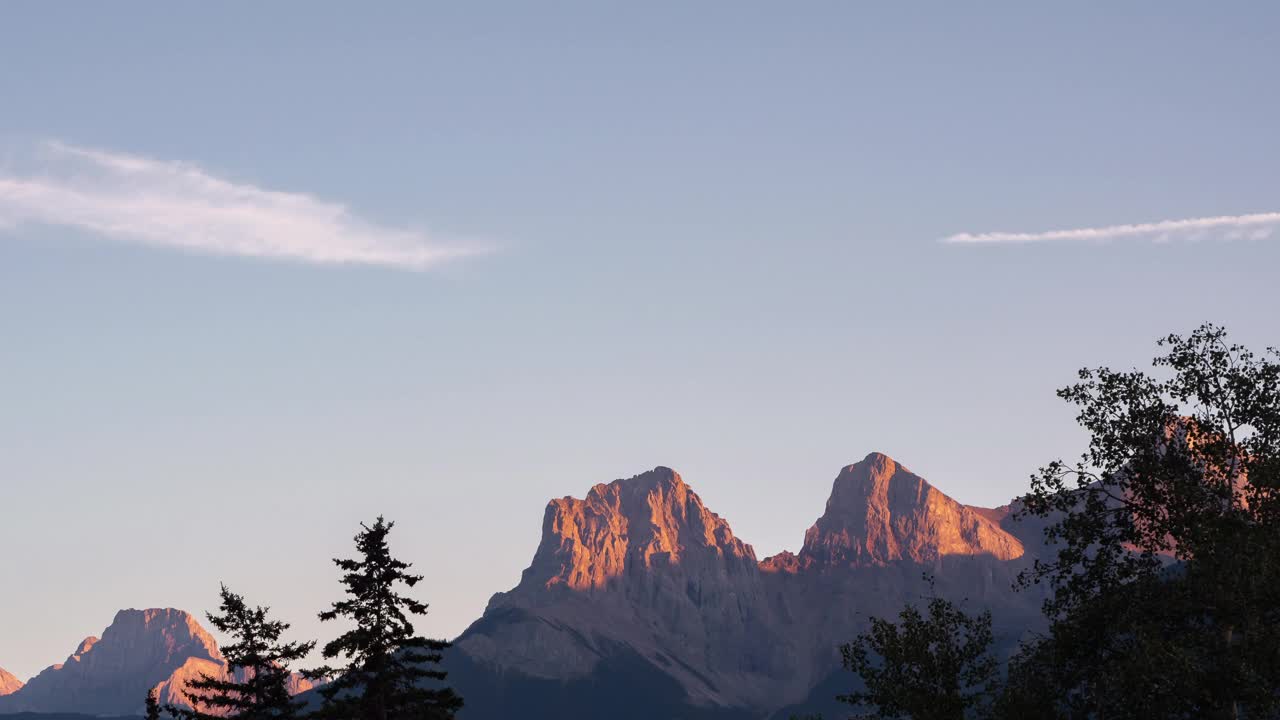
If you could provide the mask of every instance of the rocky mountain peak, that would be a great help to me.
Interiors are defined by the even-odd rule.
[[[718,717],[720,711],[749,709],[726,717],[761,717],[806,697],[840,667],[838,644],[865,630],[868,614],[890,616],[907,600],[931,590],[921,577],[921,564],[938,576],[937,591],[1003,610],[1001,623],[1041,601],[1026,594],[1010,600],[1008,591],[1024,550],[1018,539],[999,527],[1005,515],[959,504],[883,453],[872,453],[839,471],[823,515],[808,532],[800,553],[784,552],[761,561],[674,471],[663,466],[631,478],[593,486],[581,499],[566,496],[546,504],[541,542],[533,560],[514,590],[494,595],[484,615],[455,641],[455,655],[483,684],[473,693],[490,709],[471,706],[478,717],[510,717],[520,713],[532,687],[554,699],[546,707],[575,708],[564,716],[590,716],[590,702],[574,705],[584,692],[606,692],[613,702],[647,707],[649,717]],[[660,696],[701,713],[652,705]]]
[[[640,663],[656,663],[699,704],[726,704],[738,697],[772,693],[764,678],[787,672],[789,658],[776,652],[780,641],[764,619],[769,613],[753,548],[736,537],[726,521],[710,510],[673,469],[660,467],[630,478],[593,486],[582,499],[567,497],[552,500],[545,509],[542,539],[532,562],[513,591],[494,595],[483,617],[458,640],[456,647],[475,663],[517,671],[526,676],[564,680],[587,677],[620,651]]]
[[[176,609],[120,610],[100,637],[87,637],[64,662],[45,669],[20,689],[0,698],[0,712],[88,712],[94,714],[135,714],[141,709],[141,700],[151,688],[160,688],[162,702],[183,703],[185,699],[181,692],[184,680],[193,678],[203,671],[215,676],[224,672],[225,663],[214,639],[190,613]]]
[[[50,666],[25,685],[4,693],[5,673],[0,673],[0,712],[83,713],[99,715],[136,715],[141,711],[143,699],[151,689],[158,690],[160,702],[186,706],[185,684],[204,675],[222,678],[229,677],[225,661],[214,639],[191,613],[171,608],[120,610],[100,638],[90,636],[81,642],[74,653],[63,663]],[[310,689],[312,684],[296,674],[290,678],[290,692],[295,693]],[[244,680],[246,670],[237,670],[236,680]]]
[[[176,658],[197,657],[220,661],[222,658],[215,640],[192,614],[185,611],[171,608],[141,610],[129,609],[119,611],[108,628],[104,631],[102,639],[89,644],[92,652],[110,643],[112,647],[127,647],[135,651],[142,650],[151,654],[149,660],[170,663]]]
[[[659,467],[628,479],[593,486],[583,499],[568,497],[552,500],[545,510],[542,540],[521,585],[532,583],[548,588],[559,586],[577,590],[605,588],[617,578],[651,567],[679,565],[688,562],[728,562],[733,565],[756,564],[753,548],[736,538],[726,522],[710,510],[673,469]]]
[[[857,463],[845,467],[836,478],[824,513],[806,533],[803,548],[794,562],[789,558],[769,559],[779,569],[786,569],[785,565],[831,567],[853,565],[880,565],[899,560],[932,563],[947,555],[989,555],[1000,560],[1009,560],[1023,555],[1022,544],[981,511],[958,503],[888,456],[874,451]]]
[[[0,667],[0,696],[10,695],[23,687],[23,683],[17,677]]]

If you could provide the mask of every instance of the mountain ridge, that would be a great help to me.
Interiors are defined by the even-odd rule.
[[[184,688],[188,682],[206,674],[216,677],[227,677],[226,662],[215,640],[191,613],[173,608],[130,609],[119,610],[100,638],[95,636],[86,637],[65,661],[47,667],[14,692],[0,696],[0,712],[83,713],[98,715],[131,715],[141,712],[147,692],[155,688],[161,702],[187,706]],[[311,683],[295,676],[291,680],[291,690],[300,692],[310,688]]]
[[[934,574],[938,592],[996,608],[1014,620],[1001,628],[1007,645],[1038,615],[1039,597],[1011,594],[1012,579],[1033,557],[1023,541],[1004,527],[1007,511],[962,505],[884,454],[874,452],[839,471],[823,513],[806,533],[798,554],[786,551],[758,561],[751,546],[735,536],[725,520],[710,510],[676,472],[662,466],[630,478],[593,486],[581,500],[569,497],[549,501],[537,552],[515,588],[494,595],[481,618],[457,638],[454,654],[476,669],[471,691],[491,696],[502,691],[483,676],[604,683],[603,668],[613,661],[672,679],[688,708],[758,717],[783,706],[800,704],[839,667],[838,645],[865,627],[868,614],[891,616],[906,602],[933,592],[923,573]],[[513,704],[468,717],[496,718],[519,708]],[[548,686],[549,706],[573,702]],[[624,701],[644,705],[645,697]]]
[[[807,531],[799,558],[801,562],[827,566],[842,564],[862,564],[883,565],[893,561],[906,559],[923,564],[933,563],[944,555],[974,555],[989,554],[1000,560],[1013,560],[1025,554],[1022,543],[990,519],[988,509],[974,508],[957,502],[899,463],[882,453],[872,452],[861,461],[843,468],[835,480],[823,516]]]
[[[804,534],[799,549],[761,558],[673,469],[661,466],[631,477],[591,486],[581,499],[565,495],[545,505],[540,542],[514,588],[493,594],[482,616],[458,636],[443,662],[450,681],[468,701],[460,719],[586,717],[605,707],[618,720],[671,717],[686,720],[759,720],[777,712],[833,712],[829,688],[843,682],[838,646],[866,628],[870,616],[887,617],[933,593],[994,613],[998,649],[1007,655],[1026,631],[1037,627],[1042,590],[1014,594],[1012,580],[1042,552],[1038,528],[1015,522],[1016,504],[986,509],[961,504],[887,455],[874,452],[838,471],[824,510]],[[223,674],[226,663],[213,639],[190,614],[175,609],[122,610],[101,637],[86,637],[65,662],[47,668],[24,687],[0,698],[0,712],[29,711],[137,714],[147,689],[158,688],[163,701],[181,701],[181,687],[200,673]],[[294,691],[308,689],[295,678]]]

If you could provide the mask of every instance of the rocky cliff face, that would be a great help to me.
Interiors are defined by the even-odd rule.
[[[189,613],[174,609],[120,610],[100,638],[87,637],[65,662],[51,666],[33,678],[22,688],[0,699],[0,712],[49,712],[128,715],[140,713],[148,690],[158,689],[161,701],[185,706],[184,683],[205,673],[217,677],[226,677],[225,662],[214,640]],[[297,691],[308,689],[311,684],[298,678]]]
[[[936,575],[938,592],[995,609],[1008,634],[1017,634],[1035,615],[1040,599],[1010,592],[1013,576],[1030,560],[1021,540],[1000,525],[1008,513],[961,505],[885,455],[874,453],[838,473],[824,513],[805,535],[799,554],[783,553],[761,561],[674,471],[664,468],[592,488],[583,499],[566,498],[550,501],[544,515],[542,543],[516,589],[495,595],[484,615],[456,642],[455,665],[464,668],[459,687],[485,699],[479,706],[469,701],[473,720],[506,716],[537,694],[551,714],[573,712],[572,697],[555,689],[612,686],[614,674],[650,678],[643,691],[630,698],[624,681],[610,706],[635,708],[637,717],[652,713],[657,693],[678,695],[681,717],[759,717],[800,701],[839,668],[838,646],[865,628],[868,615],[889,615],[929,591],[921,571]]]
[[[824,513],[806,534],[797,564],[827,570],[851,566],[883,566],[896,561],[908,560],[920,564],[934,564],[946,556],[988,556],[1005,562],[1024,555],[1022,543],[1004,530],[982,510],[962,505],[934,488],[922,478],[883,454],[872,453],[859,463],[845,467],[836,479]]]
[[[672,469],[661,467],[628,480],[596,485],[582,501],[569,497],[550,501],[545,511],[542,542],[520,586],[552,589],[561,586],[574,590],[604,589],[626,577],[647,578],[655,568],[680,567],[688,576],[706,572],[733,574],[747,573],[757,562],[752,548],[736,538],[726,522],[704,506],[701,500]]]
[[[10,695],[23,687],[23,683],[16,677],[2,668],[0,668],[0,696]]]
[[[509,668],[529,676],[562,680],[586,677],[620,651],[665,668],[698,703],[733,704],[740,697],[763,698],[781,675],[787,674],[786,658],[776,651],[783,639],[774,635],[754,550],[735,536],[725,521],[709,510],[676,472],[662,467],[635,477],[593,487],[582,500],[567,498],[550,501],[544,514],[543,536],[532,563],[515,590],[493,596],[484,618],[457,642],[473,660],[496,667]]]

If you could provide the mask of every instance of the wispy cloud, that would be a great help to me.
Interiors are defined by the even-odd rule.
[[[995,232],[954,234],[941,239],[942,243],[961,244],[1031,243],[1070,241],[1106,241],[1131,238],[1165,242],[1176,239],[1197,240],[1211,237],[1226,240],[1267,238],[1280,224],[1280,213],[1272,212],[1242,215],[1207,217],[1146,223],[1035,232]]]
[[[214,254],[278,259],[323,264],[362,264],[421,270],[451,259],[484,251],[478,246],[445,241],[421,230],[386,226],[358,217],[342,204],[299,193],[269,190],[216,177],[193,165],[49,142],[30,152],[26,171],[14,170],[12,161],[0,166],[0,231],[29,224],[68,226],[114,240]]]

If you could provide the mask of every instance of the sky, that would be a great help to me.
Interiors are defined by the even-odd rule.
[[[481,614],[490,595],[514,587],[537,547],[545,502],[661,465],[672,467],[762,556],[799,547],[841,467],[882,450],[963,503],[998,506],[1024,490],[1036,467],[1084,448],[1070,409],[1053,395],[1081,366],[1146,366],[1159,336],[1213,320],[1253,348],[1280,344],[1280,135],[1280,8],[1268,3],[885,4],[667,3],[112,3],[8,3],[0,23],[0,611],[0,665],[24,679],[63,659],[125,606],[214,610],[220,581],[293,623],[297,638],[331,638],[314,616],[340,594],[331,557],[348,555],[357,526],[381,513],[396,521],[392,548],[424,574],[425,634],[453,638]]]

